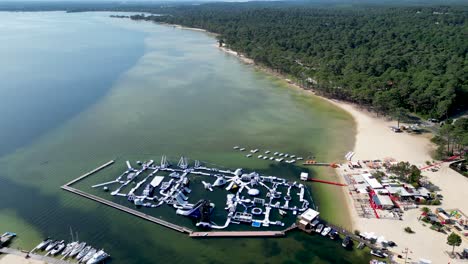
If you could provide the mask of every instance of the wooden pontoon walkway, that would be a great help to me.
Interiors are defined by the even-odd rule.
[[[285,236],[285,233],[282,231],[212,231],[214,232],[209,231],[207,232],[193,232],[188,235],[191,237],[201,237],[199,238],[208,237],[278,237]]]
[[[69,186],[91,175],[113,164],[114,162],[114,160],[110,160],[110,161],[98,167],[91,171],[86,173],[79,177],[65,184],[64,186]]]
[[[148,215],[136,210],[127,207],[110,201],[88,193],[82,191],[68,186],[62,186],[61,188],[68,191],[76,194],[81,196],[109,206],[122,211],[139,217],[152,222],[183,233],[190,233],[193,231],[181,226],[176,225],[161,219]]]
[[[285,236],[287,232],[296,228],[297,226],[294,224],[289,227],[283,230],[277,231],[219,231],[197,232],[193,232],[188,235],[191,237],[197,238],[212,237],[280,237]]]

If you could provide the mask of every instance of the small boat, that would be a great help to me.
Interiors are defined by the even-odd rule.
[[[16,233],[10,232],[6,232],[0,236],[0,246],[5,243],[6,243],[12,239],[12,238],[16,236]]]
[[[240,148],[240,151],[245,151],[245,148]]]
[[[388,257],[388,254],[387,254],[380,250],[371,250],[370,254],[380,258],[384,258]]]
[[[294,159],[296,156],[297,155],[291,155],[290,158]]]
[[[274,152],[274,154],[275,156],[279,154],[278,152]]]
[[[70,253],[69,257],[74,257],[85,248],[86,244],[86,242],[82,242],[78,244],[77,244]]]
[[[323,224],[319,224],[316,229],[316,231],[315,229],[316,233],[321,233],[324,227],[324,225]]]
[[[287,212],[281,209],[278,209],[280,215],[283,216],[287,214]]]
[[[105,259],[111,256],[102,250],[100,250],[92,256],[92,258],[87,261],[86,264],[96,264],[101,262]]]
[[[249,151],[252,153],[254,153],[258,152],[258,149],[254,149]]]
[[[237,150],[237,149],[241,148],[238,146],[234,146],[233,149]]]
[[[81,263],[85,263],[89,260],[94,256],[95,253],[96,255],[97,250],[93,248],[91,248],[91,249],[80,261]]]
[[[342,243],[342,245],[344,248],[348,248],[351,244],[352,242],[351,237],[347,236],[346,236]]]
[[[87,255],[87,254],[92,248],[91,246],[87,246],[80,252],[79,253],[76,258],[78,260],[82,259],[83,257]]]
[[[264,156],[263,159],[264,160],[268,159],[268,157],[266,156]]]
[[[274,157],[270,157],[269,160],[274,160]]]
[[[322,236],[326,236],[330,233],[331,229],[331,227],[326,226],[321,233]]]
[[[330,239],[335,240],[338,236],[338,232],[334,229],[332,229],[329,234]]]
[[[252,155],[253,154],[247,154],[246,157],[250,158]]]
[[[79,242],[70,242],[72,243],[68,243],[65,248],[63,252],[62,253],[63,256],[65,256],[69,254],[74,248],[78,243]]]
[[[60,243],[50,251],[50,254],[54,256],[55,255],[56,255],[65,248],[65,244],[63,240],[62,239],[61,243]]]
[[[257,156],[259,159],[263,158],[263,155],[259,155]]]
[[[279,153],[279,156],[283,156],[285,154],[283,153]]]
[[[271,152],[268,150],[263,153],[268,154]]]
[[[286,157],[287,157],[290,155],[288,154],[283,155]]]
[[[57,245],[61,242],[63,241],[56,240],[48,244],[46,248],[45,247],[45,251],[47,251],[47,252],[53,249]]]
[[[279,162],[283,161],[283,158],[279,158],[275,159],[277,162]]]
[[[316,219],[312,221],[311,226],[314,227],[318,224],[320,223],[320,221]]]
[[[48,237],[41,242],[41,243],[36,246],[36,249],[40,250],[44,249],[47,245],[51,243],[53,240]]]
[[[296,160],[303,160],[303,157],[297,157]]]

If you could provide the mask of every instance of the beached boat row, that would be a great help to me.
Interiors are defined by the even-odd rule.
[[[79,263],[94,264],[100,263],[111,256],[103,250],[98,250],[89,245],[85,242],[74,241],[67,243],[63,240],[56,240],[49,237],[39,243],[32,251],[42,251],[46,252],[46,256],[58,256],[59,254],[62,256],[62,260],[67,258],[70,259],[76,259]]]
[[[299,160],[303,160],[303,157],[299,157],[295,155],[286,153],[279,152],[275,152],[273,153],[269,150],[265,150],[264,153],[257,156],[258,159],[268,160],[280,162],[284,161],[286,163],[290,163],[288,164],[294,163]],[[248,154],[245,155],[249,158],[254,156],[252,155],[260,151],[258,150],[260,149],[251,149]],[[241,152],[246,150],[247,149],[242,147],[236,146],[233,147],[234,150],[242,151]]]

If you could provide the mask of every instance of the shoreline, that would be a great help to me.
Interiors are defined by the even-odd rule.
[[[390,126],[395,126],[397,121],[389,121],[352,103],[329,98],[317,94],[312,90],[305,89],[293,81],[289,80],[286,76],[261,65],[257,65],[251,60],[255,68],[272,75],[288,83],[289,87],[298,88],[324,100],[347,112],[354,120],[356,127],[356,132],[354,136],[353,160],[365,160],[382,159],[390,157],[400,161],[407,161],[417,166],[422,166],[428,161],[434,161],[430,154],[437,148],[430,140],[431,133],[425,133],[417,135],[405,133],[396,133],[390,130]],[[419,208],[406,211],[402,221],[383,219],[368,219],[359,217],[354,207],[354,203],[346,187],[341,190],[347,210],[347,215],[350,220],[351,230],[358,230],[362,232],[373,232],[397,243],[397,247],[390,249],[399,255],[408,247],[412,252],[410,256],[413,260],[428,259],[436,263],[460,263],[459,260],[449,258],[447,252],[451,252],[451,247],[446,244],[446,235],[432,230],[419,221],[420,212]],[[438,207],[459,209],[468,214],[468,206],[461,201],[459,195],[468,189],[468,179],[449,168],[447,163],[443,163],[439,172],[424,171],[423,174],[432,182],[441,188],[440,193],[445,197],[441,206],[427,206],[433,210]],[[226,48],[219,48],[224,51],[239,58],[244,62],[245,56]],[[462,245],[455,250],[459,251],[468,246],[468,239],[462,238]],[[404,229],[407,225],[416,230],[416,234],[407,234]],[[339,171],[335,170],[340,182],[344,182],[343,177],[339,176]],[[426,241],[432,241],[429,245]]]

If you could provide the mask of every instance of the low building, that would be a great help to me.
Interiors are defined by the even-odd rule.
[[[387,195],[381,195],[377,194],[372,197],[372,198],[376,206],[380,209],[390,209],[394,208],[394,204],[390,197]]]
[[[305,212],[298,216],[297,221],[298,228],[307,232],[308,230],[309,232],[312,228],[311,223],[319,216],[319,212],[309,208]]]
[[[380,182],[371,175],[373,174],[367,173],[363,173],[362,176],[369,186],[373,189],[380,189],[384,187],[379,183]]]

